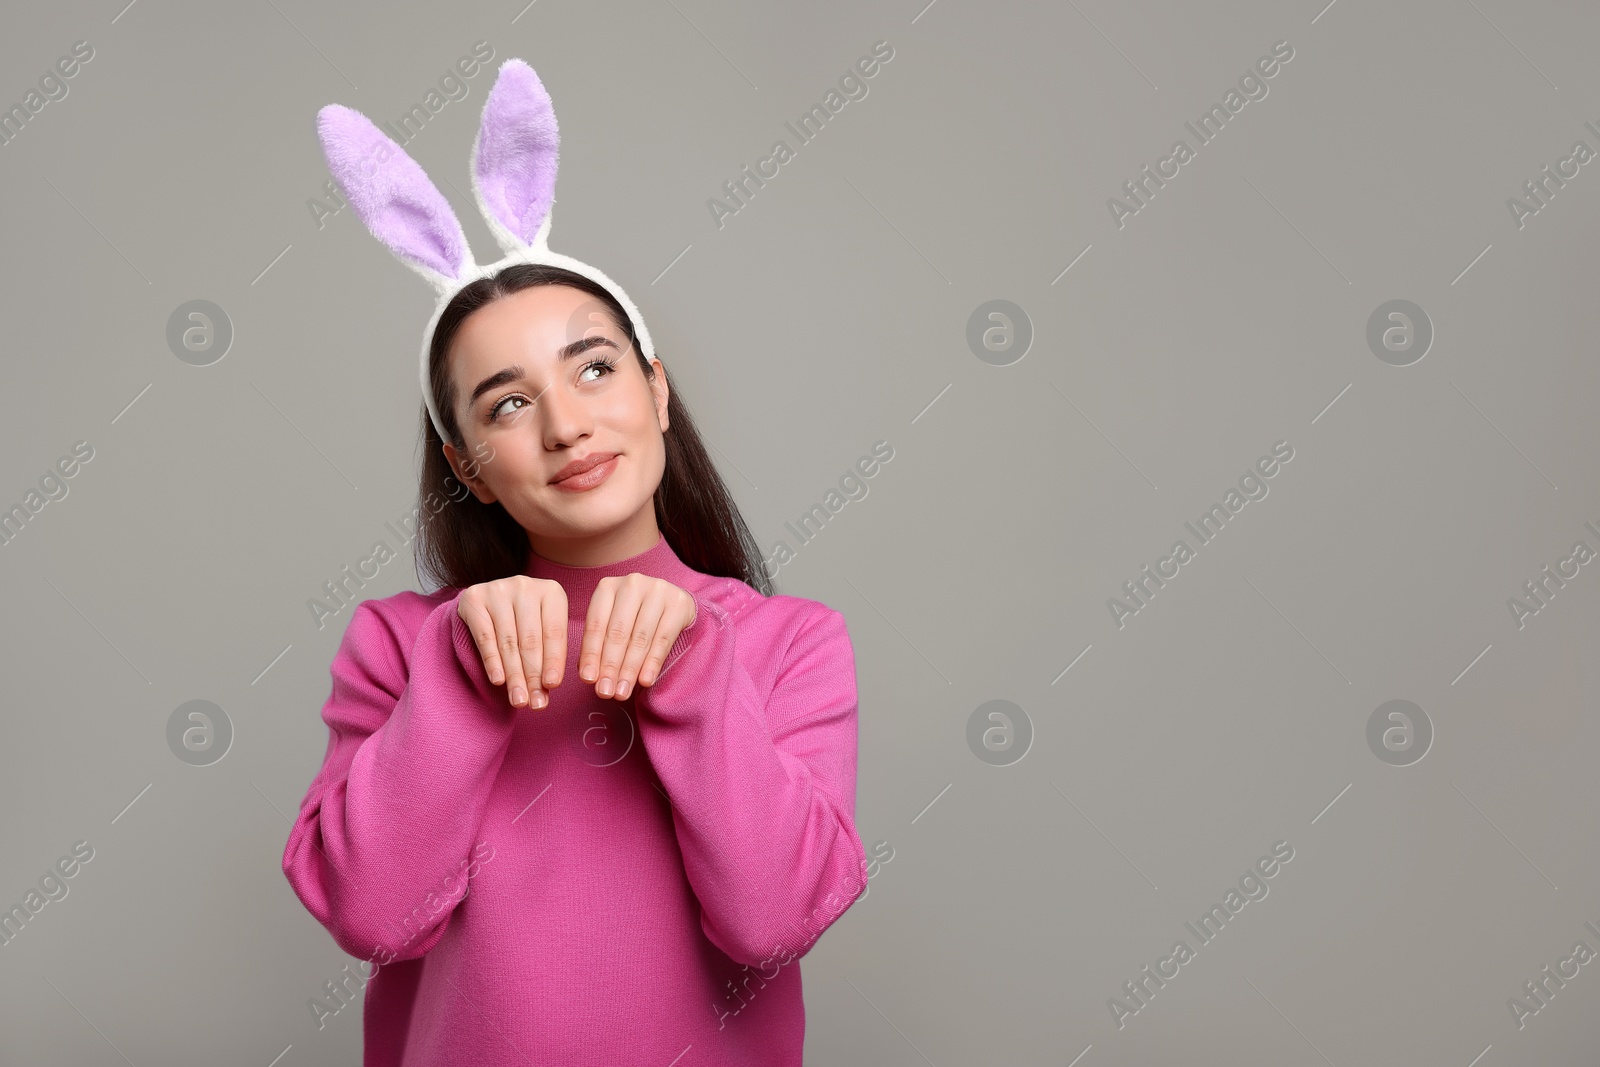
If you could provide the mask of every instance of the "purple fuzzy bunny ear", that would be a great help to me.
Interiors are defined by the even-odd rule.
[[[558,164],[559,132],[550,97],[532,68],[522,59],[510,58],[502,66],[485,104],[473,150],[473,185],[479,208],[503,251],[509,255],[534,246],[550,214]]]
[[[318,134],[333,178],[362,222],[395,256],[418,271],[442,293],[460,283],[471,261],[467,239],[451,207],[419,165],[362,113],[335,103],[322,108],[318,116]]]

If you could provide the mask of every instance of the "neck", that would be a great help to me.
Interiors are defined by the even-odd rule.
[[[655,516],[653,501],[647,500],[641,508],[624,522],[603,531],[568,537],[537,536],[528,531],[529,544],[533,552],[549,561],[576,568],[602,566],[640,554],[656,544],[662,537]]]
[[[658,533],[652,546],[629,556],[611,562],[588,566],[581,566],[557,562],[541,555],[536,551],[530,551],[524,573],[532,577],[556,581],[567,595],[569,617],[585,618],[594,592],[603,578],[624,576],[636,572],[663,579],[691,591],[697,573],[682,562],[665,538]]]

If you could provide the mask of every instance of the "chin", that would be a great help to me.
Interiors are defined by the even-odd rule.
[[[564,528],[569,537],[597,534],[618,527],[636,515],[642,507],[652,506],[651,496],[641,496],[636,486],[613,485],[609,482],[588,493],[571,495],[552,490],[559,497],[554,508],[541,514],[535,528],[551,526]]]

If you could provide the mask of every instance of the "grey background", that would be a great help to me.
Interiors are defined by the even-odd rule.
[[[318,631],[305,602],[416,503],[417,347],[433,296],[344,210],[319,229],[307,205],[327,179],[312,121],[332,101],[393,121],[480,39],[533,65],[551,92],[565,134],[551,247],[602,267],[635,297],[759,540],[769,547],[881,439],[895,456],[778,577],[779,589],[844,611],[857,652],[860,701],[859,831],[895,854],[805,960],[808,1062],[899,1064],[1572,1064],[1592,1062],[1600,1037],[1600,964],[1590,964],[1519,1030],[1506,1001],[1600,926],[1595,775],[1599,566],[1590,564],[1519,630],[1506,602],[1598,525],[1593,288],[1600,164],[1589,164],[1519,230],[1505,203],[1600,123],[1599,11],[1577,2],[997,4],[475,3],[338,9],[291,0],[239,6],[119,1],[10,10],[0,37],[0,103],[13,104],[78,39],[96,55],[0,155],[6,262],[1,504],[13,505],[79,439],[96,455],[0,554],[5,715],[0,774],[0,904],[15,904],[78,839],[96,855],[0,955],[0,1059],[9,1064],[356,1064],[362,1027],[355,1005],[318,1028],[307,1004],[348,960],[296,900],[278,866],[292,817],[324,754],[328,667],[349,612]],[[1281,39],[1296,53],[1228,126],[1120,230],[1105,205]],[[717,229],[705,202],[756,159],[880,39],[895,57],[738,215]],[[1295,450],[1268,487],[1121,629],[1105,606],[1281,439]],[[480,260],[500,255],[467,198],[467,157],[492,69],[406,146],[453,201]],[[1366,345],[1368,316],[1393,298],[1420,304],[1436,332],[1425,359],[1394,368]],[[236,332],[225,358],[196,368],[167,348],[167,317],[194,298],[219,304]],[[1367,719],[1389,699],[1415,701],[1436,732],[1425,759],[1397,768],[1367,747]],[[167,747],[168,717],[195,698],[222,706],[235,733],[224,760],[191,767]],[[968,316],[995,298],[1021,306],[1035,334],[1025,359],[994,367],[966,345]],[[1034,733],[1025,758],[996,767],[967,746],[972,711],[997,698],[1021,707]],[[1185,931],[1279,840],[1295,855],[1209,946]],[[1182,937],[1197,955],[1120,1030],[1106,1002]],[[416,584],[407,551],[364,591],[382,597]]]

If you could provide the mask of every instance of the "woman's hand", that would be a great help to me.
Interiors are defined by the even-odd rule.
[[[657,680],[665,657],[681,632],[694,622],[697,610],[691,593],[665,580],[634,572],[624,577],[608,576],[600,580],[590,602],[579,658],[579,675],[584,681],[596,683],[596,695],[624,701],[632,691],[635,682],[647,688]]]
[[[548,703],[547,690],[560,684],[566,661],[567,596],[557,581],[516,575],[468,587],[458,597],[458,613],[474,638],[491,683],[508,686],[511,705],[543,708]]]

